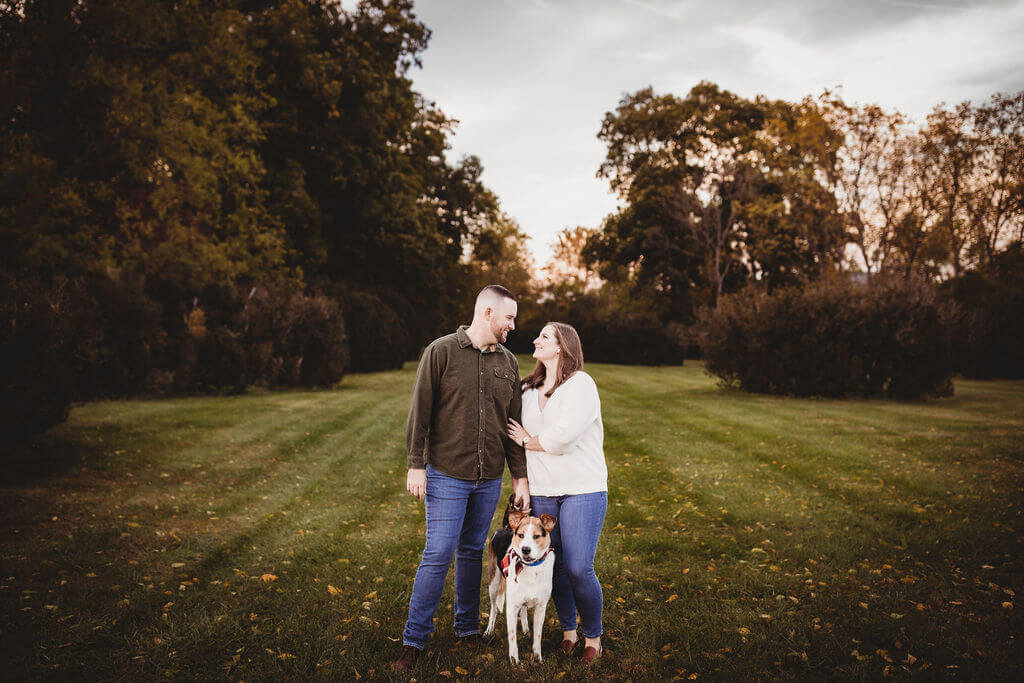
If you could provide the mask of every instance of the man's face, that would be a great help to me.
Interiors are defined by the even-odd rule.
[[[515,329],[515,318],[517,314],[517,302],[503,297],[496,306],[491,309],[491,314],[489,320],[490,330],[496,343],[505,343],[508,333]]]

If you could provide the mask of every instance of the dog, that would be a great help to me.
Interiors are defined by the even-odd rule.
[[[517,636],[517,620],[521,625],[525,635],[529,633],[527,608],[533,608],[533,652],[538,662],[542,661],[541,646],[541,634],[547,604],[551,594],[555,557],[550,545],[550,533],[557,521],[554,516],[543,514],[539,518],[517,509],[510,509],[506,511],[508,527],[497,531],[488,547],[488,566],[490,609],[489,620],[484,636],[493,635],[498,612],[505,610],[509,649],[509,658],[513,665],[519,664]],[[510,541],[503,555],[498,554],[504,546],[504,538],[510,534]]]

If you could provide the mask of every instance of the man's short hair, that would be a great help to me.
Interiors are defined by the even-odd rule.
[[[517,297],[510,291],[502,286],[493,284],[484,287],[478,295],[477,299],[478,301],[482,298],[492,296],[496,296],[500,298],[505,298],[517,302]]]

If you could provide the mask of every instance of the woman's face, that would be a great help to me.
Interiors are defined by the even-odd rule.
[[[534,341],[535,350],[532,356],[541,361],[551,360],[557,357],[560,352],[560,348],[556,340],[554,329],[549,325],[543,328],[538,336]]]

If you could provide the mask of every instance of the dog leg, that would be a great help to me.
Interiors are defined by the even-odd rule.
[[[541,648],[541,635],[546,608],[546,601],[540,603],[534,608],[533,619],[533,626],[534,630],[533,639],[533,652],[538,662],[542,661]]]
[[[520,608],[519,617],[519,622],[524,635],[529,634],[529,626],[528,621],[527,606],[525,605]]]
[[[502,576],[499,571],[493,576],[489,585],[490,611],[488,623],[483,636],[491,636],[494,631],[498,612],[501,611],[504,597],[501,587]]]
[[[510,591],[506,588],[506,620],[510,660],[513,665],[518,665],[520,661],[518,653],[517,634],[517,620],[515,616],[517,609],[512,603],[510,595]]]

